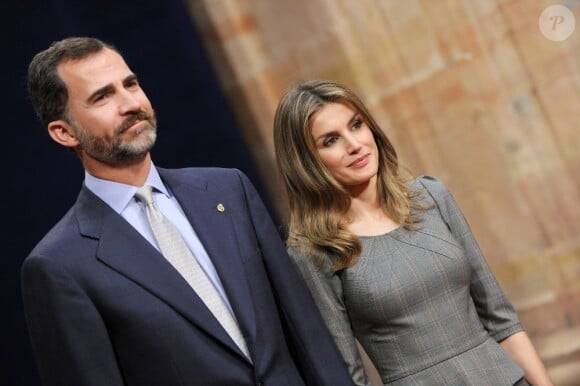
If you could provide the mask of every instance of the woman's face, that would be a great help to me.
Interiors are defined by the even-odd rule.
[[[362,120],[362,116],[349,105],[344,103],[333,102],[325,105],[311,116],[311,133],[321,161],[338,182],[348,191],[368,185],[371,181],[375,181],[378,171],[378,149],[371,130],[366,123]]]

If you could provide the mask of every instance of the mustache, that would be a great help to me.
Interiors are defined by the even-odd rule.
[[[152,124],[152,115],[145,111],[139,111],[130,116],[122,122],[122,124],[118,126],[116,130],[115,129],[116,134],[120,134],[132,126],[137,122],[143,120],[145,120]]]

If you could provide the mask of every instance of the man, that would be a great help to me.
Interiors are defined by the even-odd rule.
[[[240,171],[214,168],[164,169],[154,166],[149,153],[156,139],[156,117],[150,102],[123,58],[114,48],[94,38],[70,38],[57,42],[34,57],[29,68],[29,93],[36,110],[52,139],[77,153],[85,169],[85,181],[75,204],[28,256],[22,268],[25,313],[42,381],[48,385],[286,385],[353,385],[349,375],[306,288],[292,264],[264,206],[248,179]],[[208,283],[210,295],[198,287],[200,282]]]

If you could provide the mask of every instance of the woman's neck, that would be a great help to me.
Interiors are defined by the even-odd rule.
[[[347,228],[356,235],[361,236],[372,236],[386,233],[400,226],[401,225],[392,220],[382,207],[379,198],[376,186],[371,189],[369,188],[362,190],[355,196],[351,195],[351,202],[350,207],[345,217]]]

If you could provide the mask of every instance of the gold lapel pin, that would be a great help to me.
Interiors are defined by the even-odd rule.
[[[225,208],[223,204],[221,203],[219,203],[216,208],[217,208],[218,211],[223,213],[225,210]]]

